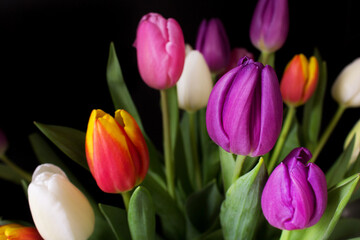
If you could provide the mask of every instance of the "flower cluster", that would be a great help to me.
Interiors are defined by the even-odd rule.
[[[348,202],[360,197],[356,187],[359,183],[360,161],[360,129],[358,121],[345,140],[343,152],[326,173],[315,163],[341,116],[347,108],[360,106],[360,60],[356,59],[341,72],[332,87],[332,95],[340,106],[326,129],[320,134],[321,119],[326,85],[326,65],[317,50],[308,60],[303,54],[296,54],[283,69],[274,69],[275,53],[285,44],[289,28],[288,0],[259,0],[252,18],[249,34],[252,44],[261,52],[258,59],[244,48],[231,48],[224,25],[219,18],[205,19],[199,25],[195,48],[186,44],[180,24],[173,18],[167,19],[157,13],[145,14],[138,24],[135,43],[138,70],[145,84],[160,92],[163,133],[163,151],[159,151],[146,133],[139,113],[126,87],[113,43],[110,47],[107,77],[116,108],[114,116],[99,109],[91,111],[86,132],[66,127],[36,123],[37,127],[63,152],[82,167],[104,193],[121,194],[124,204],[118,207],[100,203],[77,179],[80,174],[71,171],[39,137],[31,140],[41,163],[31,175],[14,164],[6,155],[8,143],[4,133],[0,131],[0,159],[7,165],[3,168],[14,174],[11,178],[24,182],[34,226],[26,226],[0,220],[0,239],[71,239],[75,240],[96,239],[277,239],[328,239],[333,232],[344,238],[344,232],[335,228]],[[304,116],[301,122],[296,114],[300,109]]]

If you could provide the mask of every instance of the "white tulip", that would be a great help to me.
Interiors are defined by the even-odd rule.
[[[183,71],[181,76],[177,84],[178,102],[180,108],[189,111],[196,111],[206,106],[213,86],[212,82],[211,73],[209,68],[202,54],[199,51],[193,50],[186,55]]]
[[[358,58],[344,68],[335,81],[332,87],[332,95],[335,100],[341,105],[348,107],[360,107],[360,58]]]
[[[86,240],[92,233],[94,229],[95,219],[93,210],[87,199],[68,179],[66,175],[61,169],[54,165],[50,164],[42,164],[36,168],[33,174],[31,183],[28,188],[28,196],[31,213],[35,224],[41,236],[47,240]]]
[[[350,165],[355,162],[360,152],[360,120],[358,120],[358,121],[351,130],[346,138],[344,145],[344,149],[346,149],[350,143],[354,136],[355,136],[355,141],[353,150],[351,158],[349,162],[349,166]]]

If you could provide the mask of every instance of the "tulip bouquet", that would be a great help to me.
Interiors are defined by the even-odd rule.
[[[139,73],[146,85],[160,91],[163,132],[163,149],[158,149],[146,133],[141,117],[126,86],[117,56],[114,43],[111,43],[106,74],[110,92],[115,108],[114,116],[96,108],[91,112],[86,132],[69,127],[34,123],[43,135],[36,133],[29,137],[40,164],[31,175],[17,166],[6,155],[7,139],[0,131],[0,158],[5,164],[0,165],[0,177],[21,183],[25,191],[34,224],[0,219],[0,239],[39,239],[56,240],[115,239],[119,240],[168,239],[227,239],[342,239],[359,235],[360,220],[344,217],[343,212],[349,203],[359,199],[360,193],[357,189],[360,169],[359,144],[360,123],[357,123],[346,139],[342,154],[331,159],[333,164],[325,173],[315,162],[346,108],[360,106],[360,59],[350,63],[339,75],[332,88],[332,96],[339,104],[339,108],[324,131],[320,133],[327,77],[326,64],[317,50],[309,59],[302,54],[295,55],[285,68],[275,71],[275,53],[285,43],[289,27],[288,0],[259,0],[251,22],[250,37],[252,43],[261,53],[257,59],[243,47],[231,50],[224,26],[220,19],[203,20],[200,25],[195,48],[186,45],[180,25],[174,18],[167,19],[156,13],[148,13],[139,21],[135,43]],[[123,201],[116,205],[109,205],[97,200],[78,178],[81,174],[73,172],[51,146],[51,141],[70,159],[81,166],[84,172],[91,174],[99,189],[107,194],[120,194]]]

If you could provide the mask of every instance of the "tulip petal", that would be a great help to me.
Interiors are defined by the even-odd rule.
[[[124,110],[117,110],[115,113],[115,118],[117,122],[121,121],[124,125],[124,130],[129,138],[136,149],[136,151],[139,155],[139,157],[133,157],[134,165],[136,170],[136,174],[140,182],[144,179],[148,170],[149,164],[149,158],[148,149],[144,138],[141,131],[136,122],[134,118],[128,113]]]
[[[315,164],[311,163],[309,163],[308,168],[309,168],[308,177],[307,179],[312,188],[315,195],[315,203],[316,203],[314,212],[310,221],[307,225],[306,227],[309,227],[315,224],[319,221],[323,214],[326,208],[327,204],[327,185],[325,176],[321,169]]]
[[[134,165],[132,159],[138,157],[137,153],[132,145],[131,141],[127,138],[124,130],[118,127],[117,122],[109,115],[105,115],[104,117],[97,120],[94,131],[94,154],[93,167],[90,169],[99,187],[105,192],[113,193],[116,192],[122,192],[130,190],[136,183],[136,174]],[[126,176],[122,175],[126,172]]]
[[[278,80],[275,71],[269,66],[265,66],[261,73],[261,105],[259,111],[261,111],[257,117],[259,120],[258,126],[259,130],[258,136],[254,142],[252,151],[251,156],[259,156],[265,154],[270,151],[273,147],[280,133],[282,124],[283,106]]]
[[[291,188],[292,204],[294,209],[294,213],[292,218],[285,222],[284,221],[284,225],[287,230],[301,229],[306,227],[312,216],[315,206],[314,192],[313,192],[311,187],[307,181],[308,169],[299,161],[297,161],[295,166],[291,169],[288,169],[291,181]]]
[[[306,85],[304,89],[304,93],[302,98],[302,102],[306,102],[313,94],[317,86],[317,84],[319,76],[319,66],[317,60],[313,55],[310,59],[308,67],[308,79]]]
[[[224,75],[215,85],[210,95],[206,112],[206,124],[208,133],[211,139],[225,150],[229,152],[230,148],[229,138],[223,126],[223,119],[222,117],[224,104],[229,90],[237,73],[243,66],[240,66],[233,69]]]
[[[260,128],[259,120],[260,118],[255,116],[260,114],[260,85],[260,73],[259,66],[252,64],[243,67],[237,74],[230,88],[224,103],[223,112],[223,127],[229,138],[230,144],[230,151],[242,155],[247,155],[251,152],[254,141],[257,141],[256,137],[259,135]]]
[[[285,164],[281,163],[274,171],[273,171],[268,180],[264,188],[262,195],[261,204],[263,212],[265,217],[272,226],[282,229],[286,229],[283,223],[292,218],[294,211],[292,204],[291,190],[289,173]]]
[[[93,211],[90,205],[84,195],[62,175],[48,172],[42,172],[36,176],[33,182],[29,185],[28,192],[30,209],[36,226],[43,238],[56,240],[67,239],[87,239],[93,231],[94,223],[95,219]]]
[[[167,85],[169,64],[170,60],[165,48],[167,41],[163,38],[163,34],[157,26],[153,23],[147,21],[143,21],[139,26],[137,31],[137,45],[136,43],[137,51],[137,56],[140,74],[144,81],[151,87],[158,89],[164,89]],[[141,39],[141,44],[138,43]]]

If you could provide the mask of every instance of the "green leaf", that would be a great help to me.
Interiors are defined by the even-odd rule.
[[[224,198],[220,193],[218,189],[217,185],[215,181],[213,181],[198,192],[191,195],[188,199],[186,203],[186,212],[188,217],[190,221],[198,230],[202,232],[208,229],[214,223],[218,216],[220,211],[220,207],[222,202]]]
[[[157,215],[159,216],[161,224],[161,229],[163,230],[165,238],[170,240],[177,239],[181,240],[184,239],[185,233],[185,218],[183,214],[178,207],[177,203],[170,196],[164,187],[158,184],[158,183],[151,174],[148,174],[142,184],[144,186],[148,189],[152,197]]]
[[[318,141],[319,136],[319,132],[321,128],[323,105],[326,90],[327,80],[327,67],[326,62],[322,60],[318,50],[316,49],[314,54],[317,59],[319,66],[319,77],[316,89],[312,97],[308,100],[304,106],[303,121],[302,120],[303,125],[302,129],[303,137],[305,142],[305,146],[311,151],[315,151],[314,150]]]
[[[123,209],[103,204],[99,204],[99,208],[101,212],[104,216],[111,229],[115,236],[117,240],[127,240],[131,239],[126,215],[127,215],[126,211]]]
[[[210,234],[206,235],[203,239],[202,237],[202,240],[222,240],[223,238],[223,234],[221,229],[218,229],[220,230],[215,231]]]
[[[227,191],[225,200],[221,207],[220,217],[224,238],[228,240],[245,239],[253,239],[260,219],[262,218],[261,205],[261,194],[266,180],[267,172],[263,163],[263,159],[260,158],[259,162],[253,170],[236,180]]]
[[[0,164],[0,178],[14,183],[19,184],[21,183],[22,177],[17,173],[10,167],[4,164]]]
[[[60,126],[50,125],[43,124],[35,122],[35,124],[42,133],[51,141],[63,152],[71,159],[87,170],[89,169],[87,163],[85,152],[85,133],[81,131],[72,128]]]
[[[115,109],[125,109],[136,121],[143,133],[144,129],[141,120],[140,116],[125,83],[120,65],[117,56],[114,44],[115,43],[111,42],[110,47],[106,73],[107,81],[110,92],[114,105]]]
[[[145,239],[154,240],[155,238],[155,211],[153,202],[150,194],[146,188],[140,186],[136,188],[130,199],[129,205],[128,216],[128,221],[130,229],[132,240],[141,240]]]
[[[235,160],[233,154],[230,153],[219,147],[219,151],[221,168],[222,177],[224,185],[224,192],[226,192],[228,190],[232,183],[233,179],[233,173],[235,166]]]
[[[340,156],[337,160],[332,166],[326,174],[327,183],[328,187],[329,188],[333,186],[343,179],[346,173],[348,166],[349,162],[351,158],[355,142],[355,136],[354,136],[350,143],[343,153]]]
[[[306,229],[291,231],[289,239],[294,240],[309,240],[318,239],[316,240],[328,239],[335,228],[339,220],[342,213],[359,181],[359,176],[360,175],[356,174],[340,182],[336,186],[329,190],[328,195],[328,200],[327,207],[322,217],[318,223],[311,227]]]

